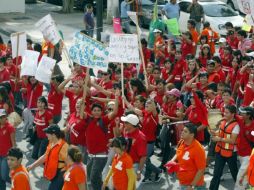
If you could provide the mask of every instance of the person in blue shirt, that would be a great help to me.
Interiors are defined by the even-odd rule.
[[[169,19],[176,18],[178,20],[179,20],[180,14],[180,8],[178,4],[177,2],[176,4],[176,0],[170,0],[170,2],[169,2],[164,6],[162,10],[162,14],[166,16],[168,20]]]
[[[95,24],[94,19],[93,8],[91,4],[87,4],[85,10],[86,11],[84,15],[84,20],[85,28],[89,36],[93,38],[94,28]]]
[[[130,4],[134,2],[134,0],[128,1],[130,0],[125,0],[121,2],[121,21],[123,29],[124,32],[127,33],[131,34],[130,24],[129,22],[130,20],[128,16],[127,12],[130,11]]]

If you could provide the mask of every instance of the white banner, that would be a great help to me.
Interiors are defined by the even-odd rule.
[[[240,11],[246,14],[251,14],[251,4],[250,4],[252,0],[237,0],[237,1],[239,8]]]
[[[39,64],[38,68],[37,69],[35,77],[38,81],[49,84],[51,79],[51,76],[53,71],[54,65],[55,67],[56,60],[53,59],[49,57],[45,56],[43,56],[40,61]]]
[[[108,47],[109,53],[109,62],[114,62],[133,63],[140,63],[139,52],[138,39],[137,35],[131,34],[111,34],[110,36],[109,49]]]
[[[130,18],[135,24],[137,27],[138,33],[140,36],[142,32],[138,24],[137,15],[137,13],[136,12],[128,11],[127,12],[127,13]]]
[[[254,26],[254,16],[253,16],[249,14],[247,15],[246,15],[245,19],[247,24],[251,26]]]
[[[21,76],[25,76],[23,75],[30,76],[35,76],[37,68],[38,62],[38,58],[40,54],[39,52],[30,50],[26,50],[22,59],[21,68]]]
[[[54,45],[58,43],[60,39],[61,39],[58,31],[54,21],[49,13],[48,15],[47,15],[38,21],[35,25],[42,33],[44,38],[49,41]]]
[[[14,58],[18,56],[23,56],[25,52],[26,48],[27,50],[26,33],[24,32],[21,32],[17,33],[12,33],[10,39],[11,39],[12,51],[12,57]]]

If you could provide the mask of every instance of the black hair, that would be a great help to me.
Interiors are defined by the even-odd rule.
[[[83,156],[81,151],[77,146],[71,145],[70,146],[68,149],[68,154],[72,161],[76,163],[81,163],[83,159]]]
[[[0,83],[0,86],[3,86],[6,90],[8,94],[10,93],[12,89],[11,90],[11,86],[9,82],[2,82],[4,83]]]
[[[212,58],[211,60],[208,60],[207,65],[213,65],[215,68],[215,62]]]
[[[144,106],[145,106],[146,98],[141,95],[137,95],[137,97],[136,95],[134,99],[135,101],[139,100],[143,105]]]
[[[42,52],[42,47],[39,43],[35,43],[34,46],[34,51],[36,51],[40,53]]]
[[[188,38],[191,40],[193,40],[192,34],[188,31],[184,32],[184,34],[190,37]]]
[[[202,103],[204,100],[204,96],[202,92],[203,91],[197,90],[196,93],[198,97],[201,101]]]
[[[156,66],[153,68],[153,72],[156,70],[160,72],[161,74],[161,70],[159,66]]]
[[[4,44],[4,42],[2,36],[0,34],[0,44]]]
[[[39,82],[35,79],[37,81],[33,84],[31,84],[30,79],[32,78],[36,78],[33,76],[28,76],[28,83],[32,85],[32,89],[31,87],[32,90],[36,87]]]
[[[247,32],[243,30],[240,30],[236,33],[239,35],[245,37],[243,38],[247,38]]]
[[[103,109],[102,105],[98,103],[93,103],[95,104],[92,104],[91,110],[95,109],[93,108],[98,108],[102,110],[103,110]]]
[[[213,56],[212,60],[220,64],[221,64],[221,60],[219,56]]]
[[[225,24],[225,28],[226,27],[234,28],[233,24],[230,22],[226,22]]]
[[[165,80],[161,79],[157,79],[155,82],[156,86],[157,85],[160,83],[164,85],[166,84]]]
[[[225,88],[222,93],[223,94],[224,93],[228,93],[231,97],[232,93],[232,92],[230,88]]]
[[[232,54],[232,50],[231,46],[228,45],[223,48],[227,50],[228,50],[230,54]]]
[[[92,5],[91,4],[87,4],[86,7],[87,9],[91,9],[92,7]]]
[[[192,123],[186,123],[188,124],[184,124],[184,128],[185,126],[188,130],[190,134],[194,134],[194,137],[196,137],[197,133],[197,126]]]
[[[23,154],[21,150],[20,149],[15,147],[16,148],[11,148],[8,152],[8,156],[17,158],[18,160],[23,158]]]
[[[48,103],[46,98],[43,96],[41,96],[36,100],[39,101],[45,104],[45,108],[49,107],[48,106]]]
[[[204,27],[205,28],[210,27],[210,23],[206,21],[203,25]]]
[[[138,95],[144,92],[146,93],[146,89],[144,85],[140,79],[136,78],[132,78],[130,81],[131,86],[133,86],[137,87],[137,93]]]
[[[127,140],[123,137],[118,137],[114,138],[111,144],[111,147],[115,147],[120,149],[124,151],[125,149],[126,151],[127,145]]]
[[[242,61],[251,61],[251,57],[247,56],[243,56],[242,59]]]
[[[144,47],[147,47],[147,43],[148,44],[145,38],[142,38],[141,40],[141,44],[144,45],[146,46]]]
[[[200,39],[200,43],[202,39],[206,39],[205,45],[206,44],[208,43],[208,37],[205,35],[201,35]]]
[[[33,44],[33,41],[30,39],[26,39],[26,42],[29,44]]]
[[[6,88],[2,83],[0,86],[0,95],[2,99],[2,102],[7,104],[10,108],[13,108],[13,106],[10,100],[10,98],[8,94],[8,92]]]
[[[189,19],[188,22],[191,26],[192,25],[193,28],[197,27],[196,26],[196,24],[195,20],[191,19]]]
[[[207,53],[207,58],[210,59],[211,59],[212,55],[211,52],[211,48],[207,46],[206,47],[202,47],[201,54],[202,57],[204,57],[203,49],[206,48],[210,49],[209,50],[208,55]]]
[[[230,113],[235,114],[237,113],[237,109],[235,105],[228,105],[224,107],[226,108],[225,109],[229,110]]]
[[[62,83],[64,80],[64,76],[60,74],[54,76],[53,75],[52,80],[56,80],[58,83]]]

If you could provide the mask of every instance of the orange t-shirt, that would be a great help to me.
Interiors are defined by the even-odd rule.
[[[208,44],[210,47],[212,56],[215,52],[215,40],[218,40],[219,38],[219,34],[211,29],[209,28],[207,28],[202,31],[200,36],[207,36],[208,40]]]
[[[50,49],[54,48],[54,45],[52,43],[45,41],[43,41],[42,46],[42,54],[44,55],[48,55],[48,49]]]
[[[128,180],[127,171],[125,170],[133,168],[133,162],[131,157],[126,153],[124,153],[121,157],[115,156],[112,163],[112,169],[113,175],[112,173],[113,183],[114,189],[119,190],[127,190],[128,186]]]
[[[30,190],[29,175],[25,167],[21,165],[21,166],[16,169],[11,171],[11,176],[12,182],[11,180],[12,187],[11,185],[11,190]]]
[[[201,144],[195,139],[192,143],[191,145],[187,146],[183,141],[179,142],[179,146],[176,151],[177,159],[178,162],[180,167],[180,171],[178,173],[177,171],[177,176],[181,185],[191,185],[192,182],[198,170],[205,169],[206,167],[206,160],[205,151]],[[200,186],[204,185],[204,175],[203,175],[196,185],[196,186]]]
[[[84,164],[73,164],[73,165],[69,167],[67,171],[65,172],[64,177],[64,184],[62,190],[79,190],[78,185],[82,183],[86,183],[86,179],[85,168],[83,165]]]
[[[0,51],[6,51],[7,47],[5,44],[0,44]]]

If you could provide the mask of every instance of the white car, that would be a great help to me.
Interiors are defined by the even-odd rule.
[[[227,4],[232,8],[235,10],[241,11],[239,9],[239,8],[237,0],[220,0],[223,2]]]
[[[225,24],[226,22],[230,22],[235,26],[241,27],[243,24],[244,19],[243,17],[239,15],[239,13],[235,11],[228,5],[227,4],[217,0],[198,0],[199,4],[203,7],[205,16],[205,21],[208,21],[210,24],[212,29],[219,33],[221,35],[225,36],[226,34]],[[187,31],[187,22],[189,19],[189,15],[190,15],[187,11],[188,6],[192,3],[192,0],[179,0],[180,12],[179,24],[181,33],[182,32]],[[201,28],[203,27],[202,25]]]

